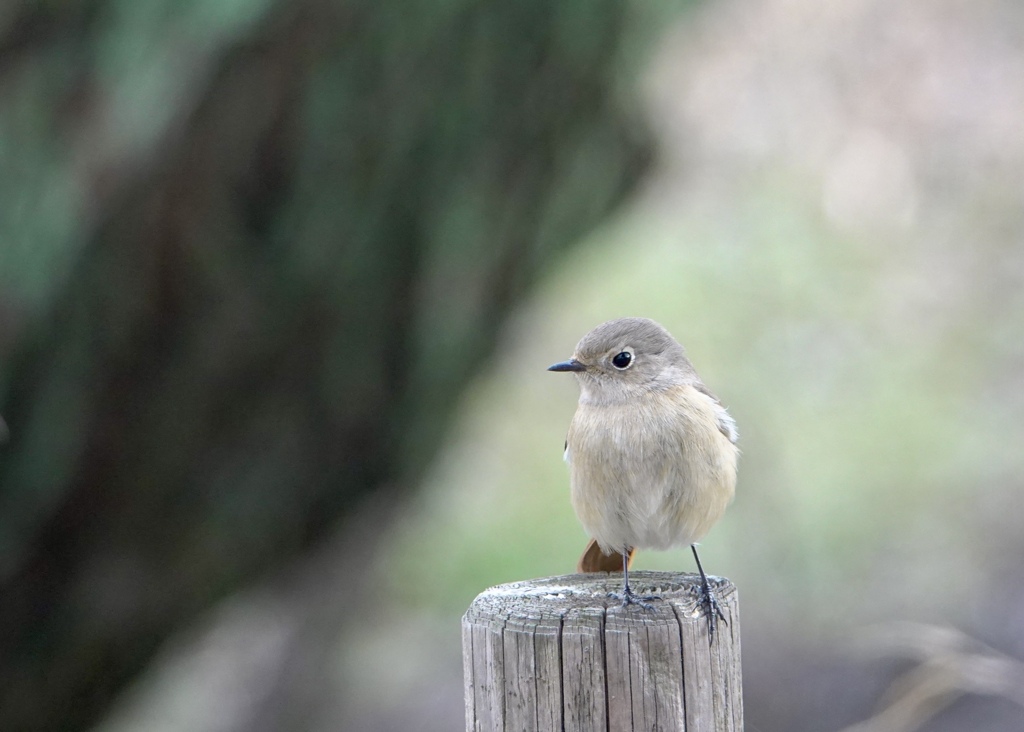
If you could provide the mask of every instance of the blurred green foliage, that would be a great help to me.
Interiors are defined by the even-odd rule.
[[[0,727],[74,730],[94,721],[117,692],[142,669],[166,637],[223,598],[319,545],[371,498],[383,501],[411,490],[439,445],[456,396],[490,350],[509,311],[556,256],[601,219],[636,181],[650,158],[647,131],[626,111],[633,103],[621,81],[645,21],[620,0],[562,3],[417,2],[398,8],[365,1],[276,0],[178,3],[90,0],[76,4],[18,2],[0,13],[0,250],[0,411],[10,428],[0,470]]]
[[[0,290],[7,302],[32,311],[47,307],[87,241],[98,203],[93,197],[92,164],[138,166],[178,118],[196,91],[195,78],[214,54],[252,27],[266,12],[271,0],[220,0],[216,2],[165,3],[120,1],[82,3],[77,8],[11,3],[0,20],[0,41],[8,41],[13,59],[3,73],[7,82],[0,111],[0,212]],[[21,39],[34,31],[52,42],[42,44],[19,57]],[[84,34],[56,35],[77,26],[86,29]],[[0,378],[5,374],[6,362],[0,361]],[[102,107],[102,120],[94,115]]]

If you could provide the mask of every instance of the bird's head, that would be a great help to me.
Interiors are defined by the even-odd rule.
[[[603,323],[585,335],[577,345],[572,358],[549,367],[549,371],[575,373],[581,387],[581,401],[609,403],[627,400],[640,393],[666,388],[698,379],[682,347],[665,328],[652,320],[644,318],[623,318]]]

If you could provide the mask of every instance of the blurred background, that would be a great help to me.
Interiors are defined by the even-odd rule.
[[[1024,730],[1024,6],[1012,0],[856,0],[412,1],[399,8],[362,0],[46,1],[8,0],[0,11],[0,730],[193,731],[455,730],[463,725],[459,617],[476,594],[492,584],[572,571],[586,540],[570,508],[561,444],[578,395],[573,380],[544,371],[599,321],[632,314],[653,317],[670,329],[740,424],[742,455],[737,501],[701,546],[705,566],[740,587],[748,730]],[[638,567],[693,571],[687,551],[639,554]]]

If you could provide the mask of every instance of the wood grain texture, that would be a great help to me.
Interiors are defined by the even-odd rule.
[[[659,596],[650,610],[623,606],[608,593],[621,591],[621,574],[598,573],[561,576],[496,586],[478,595],[462,619],[467,729],[476,732],[586,732],[685,731],[741,732],[743,723],[737,591],[728,580],[709,576],[729,624],[720,624],[713,644],[709,645],[706,620],[697,606],[699,576],[662,572],[632,572],[631,585],[638,594]]]

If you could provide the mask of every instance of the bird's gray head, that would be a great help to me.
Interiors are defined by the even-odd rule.
[[[661,325],[647,318],[623,318],[603,323],[585,335],[579,342],[571,359],[551,366],[548,370],[570,372],[576,375],[581,386],[581,400],[606,403],[626,400],[641,393],[699,380],[682,347]]]

